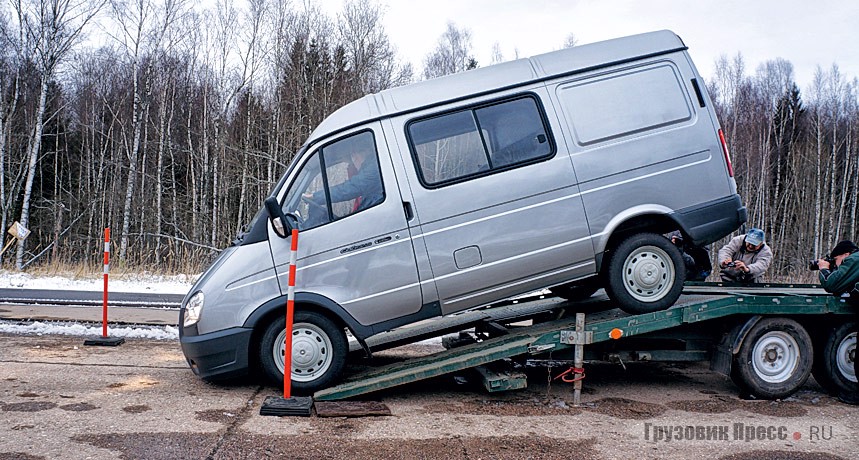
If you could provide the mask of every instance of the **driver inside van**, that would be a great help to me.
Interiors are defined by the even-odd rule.
[[[383,201],[384,195],[379,169],[372,154],[364,149],[359,149],[352,152],[350,156],[351,162],[349,169],[352,173],[344,182],[329,187],[329,194],[332,203],[356,200],[352,213],[369,208]],[[305,193],[302,198],[324,207],[325,197],[324,190],[320,190],[313,193]]]

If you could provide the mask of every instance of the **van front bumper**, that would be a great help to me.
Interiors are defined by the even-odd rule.
[[[217,380],[238,377],[248,374],[249,365],[249,348],[253,329],[238,327],[228,329],[201,335],[184,335],[180,338],[181,348],[192,371],[198,376],[207,380]]]

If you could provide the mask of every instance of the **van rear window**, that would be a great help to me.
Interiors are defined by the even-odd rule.
[[[655,67],[634,71],[561,87],[558,92],[562,107],[575,132],[579,144],[583,146],[672,125],[691,119],[692,113],[686,94],[674,69],[666,64]]]
[[[531,95],[511,100],[462,110],[412,122],[408,126],[408,132],[419,175],[425,185],[437,186],[487,174],[503,169],[531,163],[551,156],[555,152],[538,103]]]

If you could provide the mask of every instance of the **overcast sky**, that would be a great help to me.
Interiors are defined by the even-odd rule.
[[[489,65],[494,42],[498,43],[506,61],[512,59],[518,50],[520,58],[559,49],[568,34],[573,33],[581,44],[649,31],[671,29],[684,40],[701,74],[706,78],[712,77],[715,60],[722,54],[732,57],[739,51],[744,57],[748,74],[752,74],[761,62],[779,57],[794,63],[796,83],[804,90],[812,80],[816,65],[828,70],[834,62],[849,80],[859,76],[859,1],[845,0],[565,0],[379,0],[386,7],[385,29],[401,57],[413,63],[417,73],[422,69],[423,58],[436,44],[448,21],[472,31],[473,53],[481,66]],[[341,9],[343,0],[321,0],[331,16]]]

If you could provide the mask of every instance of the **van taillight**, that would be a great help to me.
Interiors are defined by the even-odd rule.
[[[728,170],[729,176],[732,177],[734,176],[732,165],[729,153],[728,148],[723,131],[719,129],[718,133],[721,145],[726,163]]]

